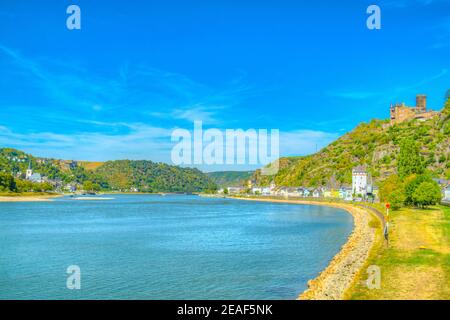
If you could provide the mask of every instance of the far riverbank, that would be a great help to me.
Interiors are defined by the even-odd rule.
[[[57,194],[41,193],[37,194],[29,193],[22,193],[14,194],[10,193],[12,194],[0,194],[0,202],[44,202],[53,201],[54,198],[65,196],[62,194]]]

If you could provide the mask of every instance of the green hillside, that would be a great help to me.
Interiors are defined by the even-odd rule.
[[[414,120],[391,126],[388,120],[373,120],[368,123],[362,123],[353,130],[321,150],[317,153],[309,156],[280,158],[280,171],[274,176],[261,176],[259,169],[255,174],[256,181],[261,185],[268,185],[272,179],[278,185],[289,186],[324,186],[337,187],[344,184],[351,184],[351,169],[358,165],[366,165],[375,181],[381,181],[397,171],[397,160],[400,148],[400,142],[406,138],[412,138],[419,147],[425,166],[434,177],[450,179],[450,98],[441,113],[433,118],[423,122]]]
[[[0,172],[6,181],[7,176],[11,176],[18,181],[23,181],[30,161],[34,172],[39,173],[48,179],[51,184],[57,185],[93,183],[103,190],[116,190],[125,191],[136,187],[139,191],[152,192],[197,192],[217,189],[216,184],[202,172],[196,169],[185,168],[149,161],[132,161],[128,160],[110,161],[103,163],[91,163],[35,157],[18,150],[10,148],[0,148]]]
[[[221,187],[240,186],[244,185],[248,179],[250,179],[254,173],[254,171],[221,171],[219,172],[214,172],[206,173],[208,177],[210,177],[217,185]]]
[[[186,168],[182,168],[161,163],[155,163],[151,161],[140,161],[121,160],[117,161],[110,161],[106,162],[94,171],[99,177],[108,182],[111,189],[118,190],[125,190],[134,187],[146,192],[197,192],[216,189],[216,184],[203,173],[197,169]]]

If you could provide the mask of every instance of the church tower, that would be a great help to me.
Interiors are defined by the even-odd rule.
[[[26,171],[26,179],[29,180],[33,173],[32,168],[31,161],[30,159],[28,169]]]

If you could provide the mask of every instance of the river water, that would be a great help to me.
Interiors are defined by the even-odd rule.
[[[314,278],[323,270],[345,242],[352,230],[352,217],[341,209],[317,206],[257,202],[179,195],[111,195],[112,200],[96,201],[80,201],[67,196],[52,202],[16,203],[0,203],[0,299],[294,299],[305,289],[308,280]],[[76,274],[67,274],[68,266],[78,266],[80,271],[79,282]],[[79,283],[80,289],[67,289],[67,280],[70,275],[70,283]]]

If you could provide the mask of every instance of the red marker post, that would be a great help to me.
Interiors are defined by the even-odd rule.
[[[385,228],[384,232],[384,236],[387,242],[388,245],[389,243],[389,229],[388,231],[389,225],[389,214],[390,204],[388,203],[385,204],[386,210],[386,215],[387,215]]]

